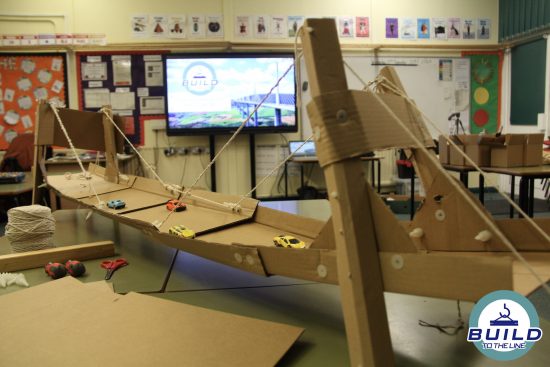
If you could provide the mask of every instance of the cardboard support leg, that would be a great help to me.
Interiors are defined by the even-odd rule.
[[[353,366],[394,366],[394,359],[386,313],[381,272],[372,211],[363,173],[363,165],[359,158],[353,158],[323,166],[332,212],[336,246],[339,282],[351,362]],[[328,93],[348,90],[335,24],[333,20],[323,19],[308,19],[305,23],[305,30],[302,39],[306,65],[310,81],[312,98]],[[315,122],[316,129],[322,129],[330,123],[322,118]],[[344,110],[341,115],[347,115]]]

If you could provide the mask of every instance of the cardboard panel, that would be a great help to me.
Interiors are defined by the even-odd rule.
[[[254,219],[255,223],[264,224],[273,227],[277,227],[279,232],[299,233],[311,238],[316,238],[324,226],[325,222],[318,220],[271,209],[266,207],[258,207]]]
[[[523,165],[526,166],[535,166],[542,165],[542,150],[544,138],[544,134],[525,134],[525,138],[523,157],[524,158]]]
[[[229,211],[221,211],[194,205],[188,204],[186,210],[181,212],[173,212],[161,227],[160,232],[168,233],[169,228],[175,225],[183,225],[193,230],[197,235],[225,227],[229,225],[249,220],[251,218]],[[125,214],[126,217],[152,223],[156,221],[162,221],[167,217],[170,212],[163,203],[163,205]]]
[[[79,199],[85,198],[90,196],[94,196],[93,206],[98,202],[95,200],[94,191],[99,195],[100,194],[115,192],[127,189],[130,186],[123,184],[117,184],[105,181],[102,177],[92,175],[90,180],[85,180],[80,178],[79,174],[72,174],[68,180],[64,175],[47,176],[47,184],[52,188],[68,198]]]
[[[114,209],[108,208],[106,204],[105,207],[100,209],[101,211],[105,211],[117,214],[122,214],[134,211],[164,204],[167,200],[166,196],[146,192],[130,188],[131,189],[122,190],[98,195],[101,201],[107,202],[111,200],[123,200],[126,204],[123,209]],[[97,205],[97,198],[94,196],[82,198],[79,201],[85,205],[93,206]]]
[[[200,236],[198,238],[204,241],[225,244],[237,243],[250,246],[259,246],[274,247],[273,240],[274,237],[282,234],[293,236],[305,242],[307,248],[310,246],[314,239],[306,234],[299,232],[282,231],[281,228],[266,225],[258,223],[247,223],[234,227],[228,228],[221,231],[215,232]],[[300,249],[286,249],[289,251],[300,251]]]
[[[369,91],[343,91],[325,94],[314,98],[308,105],[308,111],[314,130],[318,130],[320,134],[316,141],[319,161],[322,166],[347,158],[359,156],[373,150],[397,147],[412,147],[416,145],[409,135],[398,124],[382,104],[386,105],[420,140],[426,146],[433,146],[433,142],[430,136],[424,136],[423,131],[415,128],[417,121],[413,121],[409,109],[409,103],[404,98],[387,94],[375,96]],[[337,113],[340,113],[341,121],[337,120]]]
[[[301,328],[229,314],[133,293],[121,296],[87,287],[70,277],[62,279],[0,297],[0,308],[11,315],[0,329],[2,363],[11,366],[50,366],[66,364],[67,360],[78,361],[78,365],[85,367],[105,364],[106,358],[121,366],[149,366],[153,365],[172,366],[271,366],[276,364],[282,356],[303,332]],[[75,338],[75,326],[82,335]],[[23,352],[31,345],[32,353]]]
[[[518,219],[497,219],[496,223],[504,235],[514,244],[515,248],[521,251],[550,251],[550,245],[544,237],[539,233],[524,219],[516,218]],[[532,218],[535,222],[546,234],[550,234],[550,218]]]
[[[450,146],[445,136],[441,135],[439,137],[439,159],[442,164],[449,164],[450,162]]]
[[[506,134],[503,141],[499,139],[500,145],[493,145],[491,149],[491,166],[496,167],[518,167],[523,165],[523,147],[525,139],[525,134]]]
[[[513,289],[512,274],[512,258],[474,255],[459,253],[451,253],[401,254],[380,252],[380,257],[384,282],[384,290],[392,292],[412,294],[423,296],[465,300],[474,302],[489,292],[504,289]]]

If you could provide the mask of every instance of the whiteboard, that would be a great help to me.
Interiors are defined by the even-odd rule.
[[[372,81],[384,65],[372,65],[376,64],[390,64],[395,68],[404,86],[406,92],[416,103],[419,108],[444,132],[448,134],[455,123],[447,120],[452,113],[461,112],[460,119],[467,134],[469,127],[470,65],[469,58],[447,57],[380,57],[375,59],[374,56],[360,56],[352,55],[344,58],[351,67],[366,82]],[[303,138],[309,137],[312,133],[306,107],[311,99],[308,89],[302,92],[302,100],[301,117]],[[363,89],[363,84],[346,67],[346,73],[349,89]],[[450,60],[441,63],[443,65],[451,65],[450,74],[443,72],[444,80],[440,79],[440,60]],[[427,122],[428,129],[433,137],[437,138],[440,133]],[[302,82],[308,80],[306,67],[302,63]]]

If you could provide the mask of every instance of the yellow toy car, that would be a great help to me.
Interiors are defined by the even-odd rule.
[[[291,248],[300,249],[305,248],[305,242],[302,241],[292,236],[288,235],[280,235],[273,238],[274,245],[280,247]]]
[[[192,230],[182,225],[176,225],[169,228],[169,233],[171,234],[190,239],[195,238],[195,232]]]

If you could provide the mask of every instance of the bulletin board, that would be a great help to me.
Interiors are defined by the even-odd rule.
[[[12,140],[21,133],[34,133],[37,101],[42,100],[56,101],[64,105],[68,104],[66,61],[66,53],[0,53],[0,150],[7,149]]]
[[[76,57],[77,63],[77,80],[80,110],[95,111],[106,105],[110,105],[114,114],[118,114],[124,118],[125,122],[124,131],[129,140],[135,145],[143,144],[143,131],[144,116],[164,118],[164,97],[164,81],[162,55],[165,51],[144,52],[119,51],[115,52],[78,52]]]

